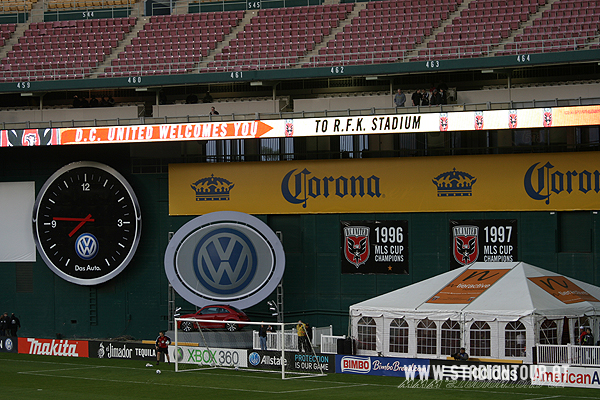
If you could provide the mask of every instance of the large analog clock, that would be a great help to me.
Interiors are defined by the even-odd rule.
[[[141,218],[139,204],[131,187],[121,174],[109,166],[95,162],[76,162],[65,166],[54,173],[45,183],[38,194],[33,208],[33,225],[34,237],[39,254],[48,266],[60,277],[70,282],[82,285],[94,285],[110,280],[123,270],[131,260],[137,248],[141,232]]]

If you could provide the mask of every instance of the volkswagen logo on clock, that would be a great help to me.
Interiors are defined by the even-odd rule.
[[[141,231],[141,219],[139,203],[131,187],[121,174],[109,166],[95,162],[76,162],[67,165],[55,172],[45,183],[38,194],[33,208],[33,224],[34,238],[39,254],[50,269],[63,279],[76,284],[85,285],[94,285],[108,281],[121,272],[132,259],[139,242]]]

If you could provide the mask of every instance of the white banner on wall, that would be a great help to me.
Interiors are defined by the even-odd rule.
[[[35,182],[0,182],[0,226],[3,226],[0,230],[0,262],[34,262],[36,259],[36,250],[32,230],[32,211],[35,198]]]

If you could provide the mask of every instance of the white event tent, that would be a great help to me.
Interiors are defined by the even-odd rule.
[[[350,311],[352,337],[357,341],[357,354],[401,357],[445,359],[463,346],[470,356],[487,359],[519,360],[529,363],[533,361],[531,348],[538,343],[547,344],[578,343],[580,326],[590,326],[597,339],[600,316],[600,287],[596,286],[521,262],[502,263],[474,263],[365,301],[352,305]]]

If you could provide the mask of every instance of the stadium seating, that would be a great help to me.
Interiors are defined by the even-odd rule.
[[[543,12],[541,16],[533,19],[533,25],[524,28],[523,33],[516,35],[513,43],[505,44],[503,50],[499,51],[497,55],[510,55],[528,53],[538,53],[556,51],[569,51],[581,49],[591,40],[597,37],[598,31],[598,22],[600,18],[600,5],[597,1],[585,0],[562,0],[551,4],[551,9]]]
[[[15,31],[16,29],[16,24],[0,24],[0,47],[4,46],[6,40],[10,38]]]
[[[499,1],[485,0],[473,0],[468,3],[468,7],[460,12],[459,16],[453,18],[450,23],[445,26],[444,30],[427,43],[427,49],[420,49],[417,57],[410,59],[414,61],[422,60],[468,58],[487,56],[503,41],[508,39],[524,22],[528,21],[531,15],[537,13],[539,6],[545,4],[545,0],[503,0]]]
[[[100,77],[126,76],[135,73],[141,75],[179,74],[197,71],[197,64],[226,37],[243,17],[244,11],[231,11],[229,12],[215,12],[195,14],[186,14],[153,16],[123,52],[119,53],[117,58],[112,60],[112,65],[103,72]]]
[[[83,9],[100,9],[114,7],[118,7],[129,6],[135,2],[135,0],[48,0],[47,5],[48,9],[53,10]]]
[[[15,13],[30,12],[33,6],[33,4],[37,2],[37,0],[0,0],[0,14],[8,14]]]
[[[454,11],[461,0],[422,0],[418,3],[408,0],[388,0],[384,1],[369,2],[366,8],[361,11],[358,17],[352,19],[351,23],[346,25],[343,31],[327,42],[327,46],[319,50],[319,54],[311,58],[311,62],[304,66],[322,66],[363,64],[405,61],[405,55],[423,41],[440,23],[448,18],[449,13]]]
[[[131,29],[135,24],[136,19],[132,16],[127,18],[113,18],[32,23],[8,53],[6,58],[0,60],[0,81],[11,81],[26,80],[30,81],[85,78],[105,59]]]
[[[153,75],[351,65],[479,57],[599,48],[600,5],[593,0],[382,0],[358,5],[347,3],[256,10],[251,18],[244,10],[152,16],[120,52],[115,51],[135,26],[136,17],[94,19],[31,23],[13,47],[5,49],[6,55],[0,62],[0,82],[30,80],[81,79],[96,74],[99,78],[138,75]],[[133,0],[51,0],[46,3],[46,8],[111,7],[133,3]],[[17,24],[0,24],[0,45],[5,46],[16,30]],[[12,0],[1,0],[0,5],[6,9],[13,6]],[[97,68],[109,57],[110,65]],[[245,16],[247,23],[240,25]]]
[[[304,57],[307,52],[311,51],[341,23],[353,7],[353,3],[342,4],[294,7],[260,10],[236,37],[230,41],[208,66],[201,71],[206,72],[213,72],[231,70],[256,70],[288,68],[297,64],[299,58]]]

